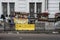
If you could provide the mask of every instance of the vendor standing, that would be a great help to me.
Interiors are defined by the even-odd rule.
[[[15,25],[14,21],[13,17],[14,19],[14,15],[9,15],[10,19],[9,19],[10,31],[14,30],[14,25]]]
[[[4,32],[5,30],[5,17],[3,13],[1,16],[2,20],[3,18],[4,26]]]

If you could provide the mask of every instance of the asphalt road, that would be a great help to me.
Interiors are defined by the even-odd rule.
[[[60,40],[60,34],[26,34],[28,33],[24,34],[25,33],[21,34],[23,33],[19,34],[6,34],[0,33],[0,40]]]

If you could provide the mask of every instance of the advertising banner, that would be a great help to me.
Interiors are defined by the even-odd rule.
[[[28,24],[28,19],[23,19],[21,18],[17,19],[16,18],[14,19],[15,25],[15,30],[35,30],[35,24]]]
[[[35,24],[16,24],[15,26],[15,30],[35,30]]]

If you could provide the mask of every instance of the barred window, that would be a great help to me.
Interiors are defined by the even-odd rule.
[[[36,11],[37,13],[41,13],[41,12],[42,8],[41,10],[42,6],[42,3],[36,3]]]
[[[34,18],[34,14],[35,8],[35,3],[31,2],[33,3],[29,3],[29,7],[30,13],[30,17]]]
[[[2,3],[2,11],[5,17],[7,14],[7,9],[8,11],[7,7],[7,3],[3,2]]]
[[[10,14],[13,15],[14,10],[15,6],[15,3],[9,3],[10,10]]]

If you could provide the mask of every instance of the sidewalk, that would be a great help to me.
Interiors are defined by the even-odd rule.
[[[49,31],[4,31],[0,32],[1,33],[6,33],[11,34],[11,33],[15,34],[26,33],[38,34],[43,34],[41,33],[46,34],[59,34],[59,32]]]

